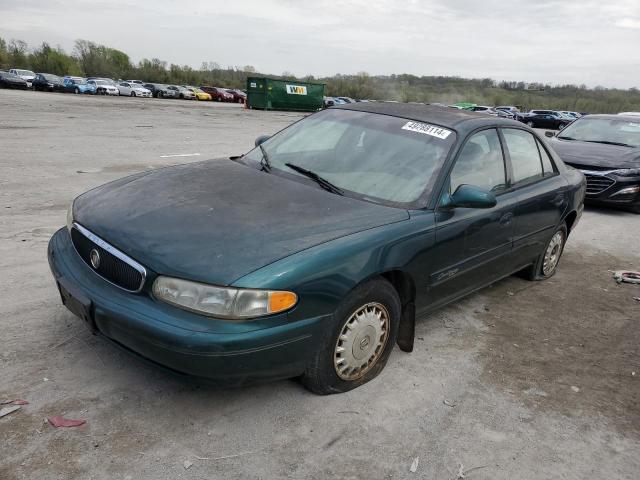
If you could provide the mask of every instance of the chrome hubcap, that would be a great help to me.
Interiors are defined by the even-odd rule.
[[[552,238],[548,246],[544,256],[543,266],[542,270],[544,275],[548,275],[553,272],[557,265],[562,251],[563,241],[564,238],[562,232],[557,232]]]
[[[334,353],[334,367],[337,374],[341,379],[349,381],[358,379],[365,375],[377,362],[383,352],[388,338],[389,328],[389,315],[387,310],[382,304],[374,302],[365,305],[356,310],[345,323],[337,340]]]

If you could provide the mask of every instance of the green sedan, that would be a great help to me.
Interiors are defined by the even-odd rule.
[[[176,373],[208,378],[221,385],[237,385],[298,376],[309,390],[321,394],[344,392],[372,380],[383,369],[394,345],[411,352],[415,319],[520,270],[533,281],[553,276],[568,237],[581,216],[586,183],[581,172],[567,168],[539,135],[519,122],[447,108],[391,103],[353,103],[315,113],[272,136],[259,138],[248,154],[144,172],[103,185],[77,197],[69,208],[67,226],[55,233],[49,243],[48,260],[64,304],[94,332],[130,352]]]

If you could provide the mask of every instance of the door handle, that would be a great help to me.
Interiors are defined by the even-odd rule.
[[[503,214],[499,221],[500,225],[505,226],[511,225],[510,224],[511,222],[513,217],[513,213],[512,212],[508,212],[504,214]]]
[[[558,194],[554,199],[552,203],[556,206],[559,207],[564,204],[565,198],[563,194]]]

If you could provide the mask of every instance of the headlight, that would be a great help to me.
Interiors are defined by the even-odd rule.
[[[69,206],[67,212],[66,225],[69,232],[71,231],[73,224],[74,220],[74,216],[73,211],[74,200],[73,199]]]
[[[624,169],[616,170],[611,173],[613,173],[619,176],[630,176],[628,177],[636,176],[640,176],[640,168],[634,168],[632,169]]]
[[[160,276],[155,281],[153,285],[153,293],[160,300],[186,310],[210,316],[231,319],[248,319],[285,311],[293,307],[297,302],[297,296],[294,292],[219,287],[170,277]]]

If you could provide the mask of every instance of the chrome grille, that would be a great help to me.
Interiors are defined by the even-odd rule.
[[[614,184],[615,182],[614,180],[604,176],[583,172],[587,180],[587,184],[586,195],[595,195],[599,194],[603,192]]]
[[[84,262],[96,273],[109,282],[119,287],[132,292],[141,291],[146,277],[146,271],[144,267],[79,224],[74,223],[71,233],[72,242],[77,252]],[[99,262],[97,268],[92,263],[91,256],[94,249],[99,256]]]

